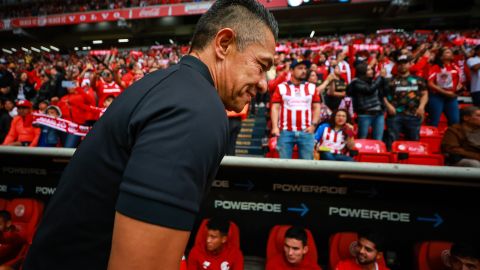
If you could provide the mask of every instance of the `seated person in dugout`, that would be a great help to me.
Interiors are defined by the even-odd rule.
[[[355,247],[355,256],[349,259],[343,260],[338,263],[335,270],[389,270],[384,264],[379,262],[383,255],[383,237],[377,233],[371,232],[358,232],[358,238],[357,243]]]
[[[266,266],[266,270],[287,270],[291,269],[300,270],[321,270],[321,267],[317,265],[317,262],[313,263],[310,261],[304,259],[306,254],[309,252],[309,247],[307,241],[307,234],[304,228],[296,226],[292,226],[287,230],[285,234],[284,247],[284,253],[280,255],[274,257],[268,260]]]
[[[229,241],[230,222],[228,220],[217,217],[209,220],[207,224],[206,241],[194,246],[189,254],[187,264],[188,270],[198,270],[202,269],[213,270],[244,270],[244,262],[243,255],[240,249],[231,243]],[[198,233],[204,233],[199,231]]]
[[[480,252],[478,248],[474,248],[473,246],[466,243],[454,243],[450,251],[450,269],[455,270],[480,270]]]
[[[7,262],[15,258],[20,251],[25,241],[20,235],[17,230],[15,226],[11,222],[11,214],[5,210],[1,210],[0,213],[0,265],[2,265]],[[9,269],[7,268],[3,268],[0,266],[0,269]]]

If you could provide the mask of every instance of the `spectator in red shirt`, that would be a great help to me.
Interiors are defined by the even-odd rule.
[[[307,234],[304,228],[293,226],[287,230],[285,234],[284,247],[284,253],[273,257],[267,261],[266,270],[321,270],[321,267],[317,265],[317,264],[305,259],[305,255],[309,252],[309,247],[307,241]]]
[[[16,107],[17,105],[18,115],[14,117],[11,123],[10,129],[2,145],[19,146],[28,146],[33,147],[37,146],[40,135],[40,129],[32,126],[33,119],[32,112],[32,104],[27,100],[22,100],[17,102]]]
[[[1,210],[0,213],[0,265],[1,265],[16,257],[25,242],[25,240],[21,237],[16,228],[12,225],[11,220],[11,214],[5,210]]]
[[[457,91],[461,89],[462,85],[460,82],[460,72],[458,67],[453,62],[453,54],[451,49],[447,48],[443,48],[439,50],[434,64],[430,70],[428,80],[428,84],[430,91],[428,107],[429,111],[429,124],[437,127],[442,113],[445,113],[448,120],[448,124],[451,125],[456,124],[460,122],[460,116],[457,97]]]
[[[200,243],[200,245],[195,245],[190,252],[187,265],[189,270],[204,270],[202,269],[211,270],[244,270],[244,262],[243,255],[240,249],[231,243],[229,239],[230,221],[217,217],[209,220],[207,224],[207,235],[205,243]]]
[[[124,84],[118,77],[118,73],[115,73],[108,69],[105,69],[100,72],[100,78],[96,75],[94,77],[92,85],[94,85],[97,92],[98,98],[98,104],[101,105],[107,97],[112,95],[115,97],[119,96],[123,91],[122,84]]]
[[[72,81],[76,87],[67,87],[68,94],[62,97],[57,105],[60,107],[63,118],[73,122],[80,125],[84,125],[86,121],[86,116],[91,112],[91,108],[95,103],[91,96],[90,96],[84,92],[83,88],[79,87],[78,81]],[[75,148],[80,141],[81,137],[77,135],[68,133],[64,137],[63,146],[67,148]]]
[[[376,233],[372,232],[367,232],[363,233],[359,233],[357,242],[355,246],[355,256],[349,259],[343,260],[338,263],[335,270],[388,270],[388,268],[384,265],[383,260],[383,237]]]

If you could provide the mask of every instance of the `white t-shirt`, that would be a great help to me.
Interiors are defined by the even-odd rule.
[[[480,58],[479,56],[475,56],[468,59],[467,62],[468,67],[471,69],[471,92],[480,92],[480,69],[476,70],[478,71],[473,71],[471,68],[475,65],[480,63]]]

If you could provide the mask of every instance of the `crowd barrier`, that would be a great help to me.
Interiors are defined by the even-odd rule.
[[[401,253],[407,250],[411,251],[414,244],[424,240],[452,240],[477,236],[480,225],[478,214],[478,196],[480,189],[480,169],[368,163],[353,163],[326,161],[283,160],[279,159],[232,157],[225,157],[209,192],[205,199],[198,220],[220,214],[233,220],[240,228],[241,246],[245,254],[264,257],[269,230],[276,224],[303,224],[312,231],[318,248],[320,261],[327,262],[328,237],[336,232],[349,231],[367,227],[384,233],[391,250],[405,257],[412,255]],[[73,153],[73,149],[0,147],[0,198],[32,197],[47,202],[54,193],[60,176]]]

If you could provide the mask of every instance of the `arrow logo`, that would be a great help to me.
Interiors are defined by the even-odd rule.
[[[441,216],[437,213],[435,213],[434,217],[419,217],[418,216],[417,221],[426,222],[430,222],[434,223],[433,226],[435,228],[436,228],[441,225],[444,221]]]
[[[251,191],[254,187],[255,186],[252,181],[248,180],[247,181],[246,183],[235,183],[234,186],[244,188],[249,191]]]
[[[309,210],[309,208],[303,203],[302,203],[299,205],[303,208],[289,208],[286,210],[293,212],[297,212],[299,213],[301,217],[305,216],[306,214]]]
[[[17,186],[11,187],[8,189],[12,192],[14,192],[20,195],[21,194],[23,193],[24,189],[22,185]]]

